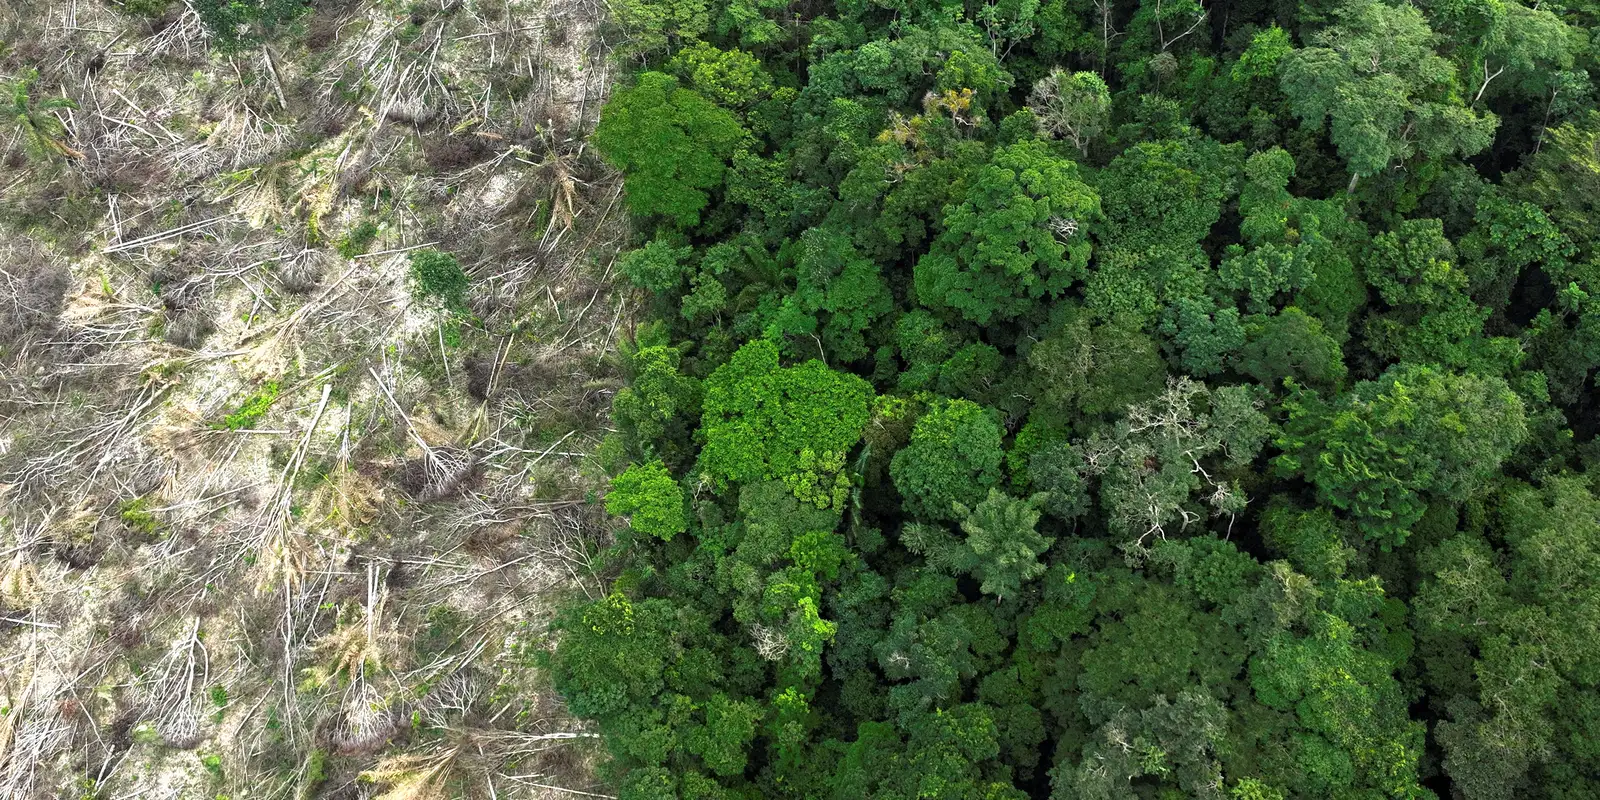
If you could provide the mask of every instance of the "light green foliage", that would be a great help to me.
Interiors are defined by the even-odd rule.
[[[1522,358],[1517,342],[1500,338],[1485,339],[1482,335],[1490,310],[1474,304],[1467,293],[1471,276],[1455,264],[1455,249],[1445,237],[1439,220],[1406,220],[1394,231],[1375,237],[1366,265],[1368,279],[1395,311],[1371,317],[1366,334],[1370,349],[1384,356],[1411,363],[1432,363],[1489,374],[1504,374]]]
[[[1541,209],[1531,203],[1509,200],[1499,191],[1489,191],[1478,200],[1474,218],[1475,227],[1460,243],[1459,251],[1469,280],[1468,289],[1474,300],[1490,308],[1504,308],[1510,304],[1515,283],[1528,267],[1537,267],[1554,278],[1568,271],[1569,259],[1576,254],[1576,249],[1568,238]]]
[[[1345,569],[1356,553],[1345,542],[1347,525],[1335,519],[1331,511],[1325,508],[1305,511],[1281,502],[1274,502],[1263,514],[1261,523],[1262,537],[1275,553],[1283,556],[1300,572],[1317,580],[1329,580],[1343,576]]]
[[[1475,101],[1496,93],[1519,97],[1537,97],[1550,89],[1553,76],[1571,68],[1581,33],[1570,27],[1558,14],[1538,4],[1466,2],[1456,3],[1430,3],[1423,5],[1437,29],[1448,36],[1453,54],[1460,65],[1467,96]]]
[[[1294,50],[1288,32],[1274,24],[1253,35],[1250,45],[1239,57],[1231,69],[1231,76],[1234,81],[1244,81],[1254,78],[1270,78],[1276,76],[1283,60]]]
[[[1277,305],[1273,301],[1281,293],[1299,290],[1309,286],[1314,276],[1309,248],[1264,244],[1247,252],[1240,249],[1224,260],[1220,266],[1218,276],[1223,287],[1243,293],[1247,297],[1250,311],[1261,314]]]
[[[1273,635],[1250,663],[1250,682],[1257,700],[1271,709],[1292,712],[1306,732],[1296,737],[1295,763],[1300,770],[1292,786],[1309,794],[1338,793],[1365,782],[1389,796],[1405,796],[1420,792],[1415,776],[1423,733],[1421,724],[1407,720],[1400,685],[1391,677],[1392,665],[1383,655],[1357,646],[1357,629],[1338,615],[1311,608],[1301,623],[1309,627],[1309,637],[1282,632]]]
[[[1101,218],[1099,199],[1079,178],[1076,163],[1053,156],[1043,142],[1029,141],[998,149],[990,163],[978,170],[960,204],[947,211],[944,231],[931,253],[918,261],[914,270],[916,294],[926,306],[951,310],[979,324],[1015,317],[1039,298],[1058,294],[1084,275],[1091,248],[1087,233]]]
[[[466,293],[471,283],[455,256],[430,248],[412,251],[409,257],[412,296],[419,302],[435,304],[447,310],[464,313],[466,309]]]
[[[989,489],[999,485],[1001,478],[1000,466],[1003,458],[1002,433],[991,412],[970,401],[950,400],[936,403],[916,422],[909,445],[895,454],[890,469],[894,484],[903,497],[906,510],[914,516],[937,520],[958,520],[966,515],[960,507],[975,505],[984,499]]]
[[[840,578],[841,570],[855,558],[835,530],[840,520],[837,513],[797,499],[784,483],[769,481],[746,486],[739,494],[740,522],[708,540],[707,549],[719,551],[715,574],[718,588],[732,598],[732,616],[756,635],[763,657],[793,665],[796,677],[814,677],[820,670],[823,647],[837,632],[837,623],[821,618],[822,588]],[[724,548],[730,550],[725,557],[719,555]]]
[[[1592,259],[1600,252],[1596,247],[1600,234],[1592,223],[1600,214],[1600,111],[1590,111],[1580,118],[1546,131],[1545,145],[1533,158],[1530,170],[1521,179],[1520,192],[1545,210],[1561,232],[1578,246],[1581,258]]]
[[[693,40],[710,31],[710,10],[705,0],[624,0],[612,8],[614,19],[628,35],[629,39],[625,49],[644,55],[658,52],[677,42]]]
[[[680,87],[676,78],[658,72],[641,73],[633,87],[618,90],[607,104],[592,139],[608,160],[627,175],[625,195],[629,208],[639,215],[661,215],[684,227],[695,225],[709,201],[709,192],[721,185],[728,162],[748,135],[733,115],[694,91]]]
[[[1022,584],[1042,575],[1047,568],[1038,558],[1053,543],[1053,538],[1042,535],[1035,530],[1040,516],[1035,499],[1019,500],[991,487],[987,498],[969,511],[961,522],[961,529],[965,536],[965,548],[971,552],[974,565],[971,572],[980,582],[980,591],[1002,599],[1018,596]]]
[[[840,503],[849,481],[842,470],[844,458],[860,439],[868,420],[873,393],[871,387],[858,377],[828,369],[822,362],[813,360],[794,367],[780,367],[777,348],[771,341],[759,340],[743,346],[728,363],[718,368],[705,383],[702,429],[706,440],[700,459],[701,470],[714,481],[742,483],[779,479],[803,500],[823,508]]]
[[[281,388],[277,381],[267,381],[243,402],[237,410],[225,416],[216,428],[234,431],[253,428],[265,415],[278,398]]]
[[[697,42],[677,52],[668,66],[669,70],[687,80],[691,88],[713,102],[728,108],[746,108],[773,91],[772,80],[758,60],[748,53],[738,50],[724,51],[703,42]]]
[[[609,514],[629,517],[629,524],[636,531],[668,541],[688,529],[687,501],[682,489],[672,477],[662,462],[658,460],[644,465],[633,464],[612,480],[610,493],[606,497],[606,509]]]
[[[831,796],[840,798],[942,797],[963,800],[1022,800],[1027,796],[984,766],[998,754],[998,731],[990,709],[975,702],[921,714],[898,726],[880,722],[863,722],[848,745],[842,745]]]
[[[1285,453],[1276,460],[1280,470],[1301,473],[1316,487],[1319,500],[1351,515],[1368,537],[1387,547],[1401,544],[1425,508],[1425,495],[1437,494],[1462,500],[1493,474],[1527,434],[1523,401],[1500,379],[1443,372],[1427,367],[1402,366],[1389,369],[1378,381],[1365,381],[1331,403],[1302,393],[1284,402],[1289,417],[1278,443]]]
[[[121,503],[119,507],[119,519],[130,529],[148,537],[156,532],[159,523],[157,519],[149,509],[149,496],[142,496]]]
[[[634,601],[615,591],[605,598],[565,610],[553,624],[564,636],[547,664],[553,684],[563,693],[574,713],[600,721],[608,731],[608,746],[621,764],[637,767],[625,782],[641,781],[655,765],[670,764],[678,770],[694,771],[701,768],[720,774],[736,774],[742,769],[747,745],[754,732],[751,706],[726,695],[742,661],[702,615],[660,599]],[[722,659],[704,657],[719,650],[727,654]]]
[[[1330,137],[1354,176],[1374,176],[1394,162],[1419,154],[1432,158],[1475,155],[1489,145],[1498,120],[1491,114],[1480,114],[1457,102],[1428,100],[1455,83],[1455,67],[1429,49],[1435,35],[1414,5],[1391,6],[1374,0],[1349,0],[1335,10],[1338,22],[1312,35],[1311,46],[1296,50],[1283,59],[1282,88],[1294,113],[1304,122],[1319,126],[1331,119]]]

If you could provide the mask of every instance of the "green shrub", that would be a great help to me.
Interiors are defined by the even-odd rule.
[[[308,0],[192,0],[192,7],[220,51],[231,52],[259,44],[309,9]]]
[[[464,313],[466,309],[466,294],[470,281],[455,256],[431,248],[414,251],[410,256],[412,295],[419,302],[438,304],[448,310]]]
[[[367,252],[370,246],[377,236],[379,228],[376,222],[369,220],[363,220],[348,232],[338,243],[337,249],[341,256],[347,259],[354,258]]]

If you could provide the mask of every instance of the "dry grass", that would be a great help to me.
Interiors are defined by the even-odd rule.
[[[612,290],[612,258],[626,233],[617,180],[583,144],[599,115],[610,67],[593,33],[604,9],[556,0],[469,2],[413,20],[373,0],[320,5],[291,36],[231,56],[215,52],[187,2],[147,19],[81,0],[0,1],[0,81],[37,68],[36,96],[72,99],[59,113],[71,157],[29,158],[11,128],[0,127],[0,618],[0,792],[1,797],[304,797],[605,796],[592,777],[597,748],[526,665],[556,595],[604,590],[596,559],[611,531],[588,495],[598,476],[589,456],[607,429],[611,353],[630,311]],[[471,278],[470,318],[449,318],[408,292],[409,253],[425,245],[454,252]]]

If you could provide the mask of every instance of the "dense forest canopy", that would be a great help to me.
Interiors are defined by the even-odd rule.
[[[1600,4],[1573,2],[1070,0],[772,2],[763,0],[621,0],[615,12],[636,72],[614,92],[592,141],[623,174],[638,244],[617,266],[654,304],[623,354],[629,385],[615,397],[607,509],[631,522],[613,552],[610,594],[566,607],[548,666],[573,712],[599,724],[621,798],[1468,798],[1600,798],[1600,510],[1595,377],[1600,358],[1600,116],[1594,84]]]

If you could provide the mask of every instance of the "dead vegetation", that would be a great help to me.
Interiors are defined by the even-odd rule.
[[[590,455],[607,429],[615,344],[631,313],[611,287],[613,256],[625,232],[618,181],[584,145],[607,89],[608,59],[594,34],[603,9],[566,0],[320,3],[283,37],[229,54],[218,51],[190,3],[0,2],[0,83],[26,79],[32,128],[0,127],[0,699],[0,797],[484,797],[605,796],[593,777],[594,738],[567,716],[531,666],[553,595],[603,591],[598,564],[611,532],[591,493],[599,474]],[[432,246],[455,255],[471,282],[464,309],[441,310],[410,291],[410,254]]]

